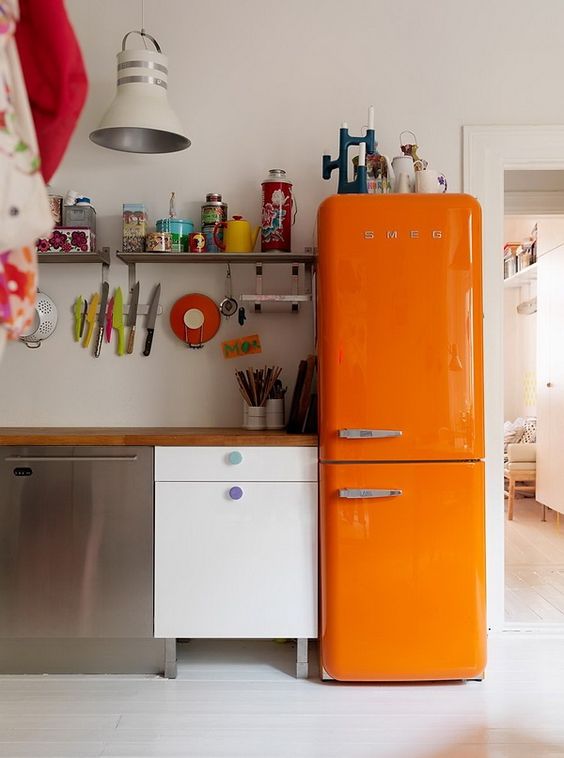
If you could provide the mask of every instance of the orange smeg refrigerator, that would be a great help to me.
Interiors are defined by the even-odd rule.
[[[486,661],[481,233],[481,209],[474,198],[462,194],[404,195],[335,195],[324,200],[318,213],[318,346],[319,370],[321,582],[321,660],[323,677],[346,681],[399,681],[468,679],[481,676]]]

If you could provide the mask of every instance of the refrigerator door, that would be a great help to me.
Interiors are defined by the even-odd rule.
[[[326,199],[319,209],[318,326],[320,418],[320,458],[327,461],[424,460],[459,460],[483,458],[481,243],[480,207],[474,199],[465,195],[337,195]]]
[[[486,659],[484,504],[484,463],[446,463],[364,464],[321,464],[321,655],[323,669],[334,679],[346,681],[391,681],[468,679],[482,674]]]

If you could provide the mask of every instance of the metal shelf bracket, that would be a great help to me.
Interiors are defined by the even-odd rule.
[[[263,303],[269,303],[278,302],[290,304],[292,313],[298,313],[300,309],[300,303],[307,302],[312,300],[312,280],[313,262],[304,262],[304,292],[300,295],[300,262],[291,262],[291,290],[290,294],[265,294],[263,287],[263,265],[269,261],[267,260],[255,263],[255,293],[251,294],[241,294],[239,299],[243,302],[252,302],[254,305],[254,313],[261,313]]]

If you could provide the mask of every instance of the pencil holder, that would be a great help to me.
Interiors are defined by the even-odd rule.
[[[284,398],[276,398],[274,399],[268,399],[265,406],[266,414],[266,429],[285,429],[284,406]]]
[[[246,406],[243,413],[243,427],[250,430],[264,430],[266,426],[266,408],[263,406],[250,406],[245,404]]]

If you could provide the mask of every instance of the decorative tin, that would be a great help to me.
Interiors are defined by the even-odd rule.
[[[292,184],[286,176],[286,171],[279,169],[271,169],[266,180],[262,182],[262,213],[261,248],[262,252],[274,250],[291,252],[291,235],[293,202],[292,193]]]
[[[147,222],[148,224],[147,210],[143,204],[123,204],[123,252],[129,253],[136,252],[143,252],[145,248],[145,238],[147,231]]]
[[[47,252],[52,253],[59,253],[63,254],[68,253],[92,252],[96,250],[95,235],[89,228],[77,228],[59,227],[54,229],[49,238],[41,238],[36,241],[36,250],[41,253]]]
[[[49,201],[51,213],[53,220],[54,225],[58,226],[62,224],[62,206],[63,200],[62,196],[56,195],[49,195]]]
[[[222,202],[222,194],[211,193],[206,195],[206,201],[201,208],[201,225],[202,227],[226,221],[228,216],[228,207],[226,203]]]
[[[189,252],[193,252],[200,253],[207,252],[206,242],[206,238],[204,234],[200,232],[192,232],[189,236],[188,248]]]
[[[205,252],[216,253],[221,252],[220,248],[217,245],[215,240],[214,233],[216,227],[215,223],[210,225],[206,225],[202,227],[202,233],[205,238]],[[223,236],[223,227],[221,227],[221,236],[218,229],[218,237]]]
[[[158,219],[156,225],[157,231],[165,231],[171,233],[171,252],[185,252],[188,248],[188,235],[194,231],[194,223],[190,220],[173,217],[169,217],[164,219]]]
[[[145,250],[151,252],[171,252],[172,248],[171,243],[171,233],[169,232],[155,231],[157,232],[150,232],[146,235],[145,242]]]
[[[218,193],[210,193],[206,195],[206,202],[202,205],[201,212],[201,224],[202,232],[207,233],[208,245],[206,249],[209,252],[218,252],[219,248],[215,244],[210,238],[209,231],[216,224],[227,221],[228,217],[228,207],[226,203],[222,201],[222,195]],[[221,242],[223,242],[223,227],[218,228],[218,235]],[[209,249],[211,244],[213,249]]]

